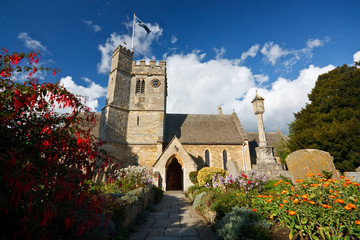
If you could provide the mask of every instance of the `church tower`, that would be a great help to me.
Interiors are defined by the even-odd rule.
[[[167,89],[166,68],[166,64],[163,60],[156,64],[156,61],[150,61],[148,65],[142,60],[138,64],[133,59],[133,52],[121,46],[119,46],[113,53],[109,79],[106,105],[102,110],[101,123],[99,137],[104,143],[104,149],[126,165],[138,164],[143,165],[152,166],[162,152]]]

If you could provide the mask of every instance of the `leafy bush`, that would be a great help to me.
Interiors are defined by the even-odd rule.
[[[189,173],[189,177],[192,183],[196,185],[198,185],[198,183],[197,176],[199,171],[193,171]]]
[[[115,180],[114,178],[115,185],[117,185],[121,191],[126,192],[139,188],[149,186],[147,185],[152,185],[152,176],[153,176],[151,171],[148,167],[142,166],[128,166],[130,167],[120,169],[115,171]]]
[[[212,203],[210,206],[210,210],[216,212],[216,217],[218,220],[224,217],[226,213],[228,213],[232,211],[232,209],[238,205],[244,205],[246,201],[245,202],[245,198],[240,197],[242,195],[235,191],[227,191],[229,192],[221,193],[217,194]]]
[[[262,219],[261,215],[257,213],[250,209],[244,207],[240,208],[236,206],[230,213],[226,214],[224,218],[220,221],[218,225],[216,234],[218,239],[231,240],[247,239],[262,240],[270,239],[270,231],[269,229],[271,224],[267,220]]]
[[[213,175],[212,180],[212,187],[215,188],[222,189],[220,190],[225,191],[228,189],[238,189],[242,191],[247,192],[254,189],[258,189],[260,190],[265,187],[264,186],[267,180],[267,178],[265,174],[254,171],[256,170],[252,170],[247,173],[247,175],[243,174],[238,176],[229,175],[223,176],[219,174],[217,174]]]
[[[203,187],[197,185],[193,185],[188,188],[188,193],[192,194],[197,190],[203,188]]]
[[[156,186],[152,186],[152,190],[154,193],[154,204],[156,204],[160,202],[163,197],[163,190]]]
[[[196,199],[197,195],[198,195],[204,192],[208,192],[212,190],[211,189],[204,187],[202,187],[194,191],[192,195],[193,195],[193,199]]]
[[[218,174],[224,177],[229,174],[228,173],[226,170],[220,168],[212,167],[204,167],[198,172],[197,179],[199,186],[211,186],[212,184],[212,177],[216,174]]]

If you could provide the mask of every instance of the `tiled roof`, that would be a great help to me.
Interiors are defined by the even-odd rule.
[[[164,142],[168,144],[175,135],[178,138],[182,144],[242,144],[245,137],[241,125],[237,118],[236,114],[227,115],[219,114],[215,115],[199,114],[166,114],[165,133]],[[237,120],[240,127],[236,124]]]

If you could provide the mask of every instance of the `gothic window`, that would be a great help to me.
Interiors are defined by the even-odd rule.
[[[145,82],[146,81],[142,80],[141,85],[141,94],[144,94],[145,92]]]
[[[224,170],[227,170],[227,166],[226,168],[227,162],[227,154],[226,150],[223,150],[223,162]]]
[[[134,165],[137,166],[139,165],[139,158],[137,154],[134,156]]]
[[[210,161],[209,150],[206,150],[205,153],[205,160],[206,166],[208,166],[209,168],[210,164]]]
[[[137,80],[136,83],[136,92],[134,93],[139,94],[141,91],[140,80]]]

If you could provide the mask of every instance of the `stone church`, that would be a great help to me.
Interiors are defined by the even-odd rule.
[[[236,113],[228,114],[223,114],[220,106],[217,114],[172,114],[166,112],[167,83],[166,62],[162,61],[151,61],[147,65],[144,60],[138,63],[133,59],[133,52],[120,46],[113,52],[107,93],[106,106],[102,109],[100,121],[99,139],[103,141],[103,148],[125,166],[133,165],[151,166],[159,177],[158,185],[165,190],[185,190],[192,184],[189,178],[189,173],[200,169],[206,166],[217,167],[225,169],[232,173],[237,173],[251,170],[253,164],[256,164],[256,154],[254,150],[258,145],[258,133],[246,133]],[[266,133],[269,144],[273,145],[285,136],[279,131],[274,133]]]

